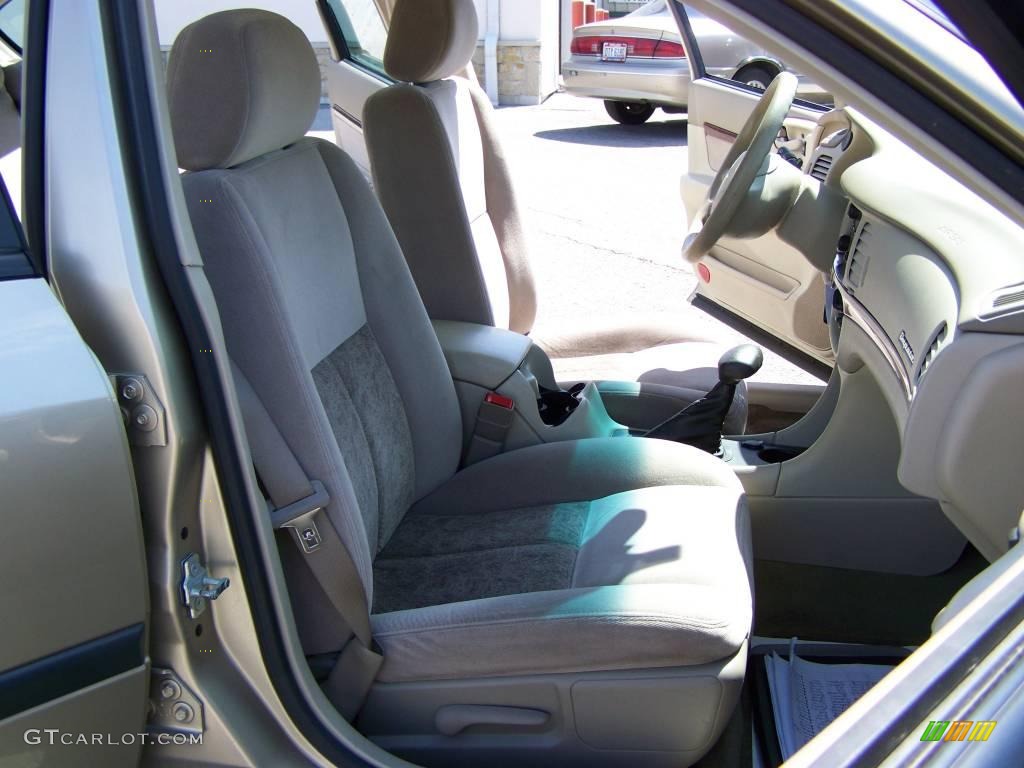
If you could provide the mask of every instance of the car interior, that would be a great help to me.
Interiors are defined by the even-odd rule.
[[[692,221],[682,255],[745,293],[753,283],[738,277],[750,248],[801,259],[799,289],[786,295],[807,330],[805,347],[834,366],[827,384],[815,392],[748,382],[763,362],[755,344],[725,349],[673,327],[580,325],[552,338],[536,337],[530,235],[489,100],[469,73],[480,34],[474,0],[394,0],[383,64],[395,82],[368,98],[362,119],[372,178],[336,143],[306,135],[321,104],[321,70],[306,34],[285,16],[256,8],[214,12],[183,28],[166,60],[166,105],[185,206],[223,334],[252,461],[275,533],[295,626],[311,675],[338,712],[371,743],[419,765],[748,765],[758,703],[751,686],[758,656],[796,636],[853,658],[903,656],[956,616],[1009,548],[1024,496],[1017,446],[1024,422],[1016,393],[1024,361],[1024,265],[1018,224],[851,105],[814,111],[798,101],[796,76],[782,72],[764,92],[713,79],[695,80],[687,131],[699,168],[682,186]],[[779,155],[779,133],[806,139],[800,167]],[[21,103],[11,88],[0,96],[0,140],[8,135],[5,103]]]
[[[698,262],[725,236],[749,240],[772,230],[800,251],[833,288],[828,326],[836,345],[836,371],[822,397],[799,422],[772,433],[744,435],[744,380],[761,364],[758,349],[723,350],[627,328],[549,343],[529,336],[536,307],[525,231],[489,101],[465,73],[479,37],[473,0],[398,1],[393,10],[383,64],[396,83],[369,98],[363,118],[375,189],[337,145],[304,137],[319,103],[318,64],[302,31],[281,16],[258,10],[217,12],[185,28],[171,50],[167,78],[171,120],[185,195],[240,387],[249,392],[246,419],[256,468],[278,510],[316,490],[330,499],[315,537],[338,538],[333,552],[349,558],[347,596],[335,596],[290,544],[281,548],[303,647],[329,696],[362,733],[389,750],[427,764],[477,764],[540,755],[550,763],[680,765],[693,763],[713,746],[737,708],[753,636],[908,646],[925,640],[931,619],[961,585],[1004,550],[1021,498],[1015,485],[983,481],[1012,459],[977,443],[1001,434],[998,377],[954,375],[982,364],[1008,373],[1019,366],[1019,265],[1005,255],[1020,235],[1016,227],[850,107],[824,113],[810,136],[803,170],[780,160],[773,145],[796,96],[796,77],[780,74],[731,141],[684,252]],[[990,268],[962,268],[955,244],[969,235],[987,243],[971,254]],[[954,408],[950,399],[975,386],[975,409]],[[228,63],[212,71],[200,51],[215,49]],[[637,382],[634,372],[658,369],[665,376]]]

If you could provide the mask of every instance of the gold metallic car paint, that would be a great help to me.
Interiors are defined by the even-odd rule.
[[[0,645],[0,673],[145,621],[148,609],[147,585],[134,480],[121,418],[108,379],[44,279],[0,281],[0,474],[4,529],[0,544],[5,586],[0,591],[0,613],[4,618],[3,641]],[[145,719],[144,696],[147,666],[142,666],[0,722],[0,763],[16,757],[28,765],[58,753],[66,764],[85,764],[96,756],[85,751],[67,754],[24,742],[25,727],[61,728],[78,732],[141,731]],[[139,744],[110,751],[111,761],[133,762],[139,755]]]

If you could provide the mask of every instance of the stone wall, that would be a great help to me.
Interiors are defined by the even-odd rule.
[[[499,99],[500,105],[533,105],[540,104],[548,94],[543,92],[542,75],[542,49],[539,42],[502,42],[497,43]],[[485,84],[484,61],[484,47],[479,44],[473,62],[481,88]]]

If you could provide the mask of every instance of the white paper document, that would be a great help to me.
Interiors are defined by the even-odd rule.
[[[765,658],[770,693],[777,733],[784,761],[788,759],[890,671],[893,666],[866,664],[822,664],[805,661],[791,652],[789,661],[775,653]]]

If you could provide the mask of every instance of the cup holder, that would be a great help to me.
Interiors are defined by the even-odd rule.
[[[759,459],[765,463],[772,464],[782,463],[795,458],[802,454],[807,449],[795,447],[775,445],[766,445],[759,449],[757,454]]]

